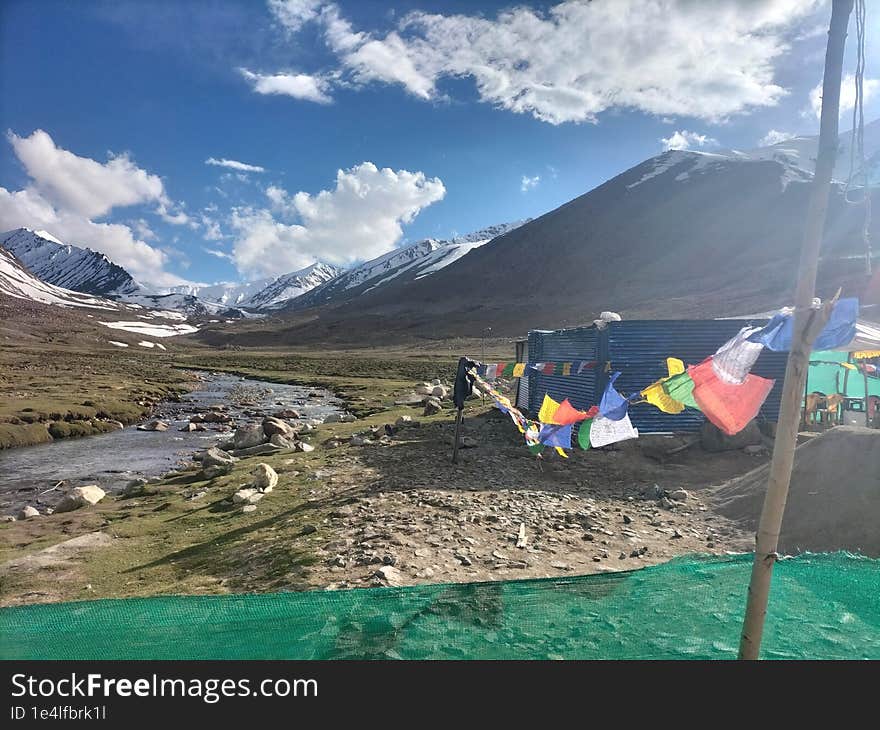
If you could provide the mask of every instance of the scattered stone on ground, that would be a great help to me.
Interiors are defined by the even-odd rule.
[[[55,507],[55,512],[66,512],[73,511],[85,506],[95,504],[104,498],[106,493],[101,488],[96,485],[87,485],[74,488],[67,493],[58,503]]]
[[[167,423],[161,420],[153,420],[137,426],[137,430],[146,431],[167,431],[169,427]]]

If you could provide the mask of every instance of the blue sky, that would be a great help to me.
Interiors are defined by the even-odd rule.
[[[500,3],[496,2],[233,0],[77,2],[6,0],[0,8],[0,121],[7,135],[0,143],[0,228],[43,228],[64,241],[102,250],[142,280],[160,284],[225,281],[278,275],[321,259],[344,267],[424,237],[444,238],[496,223],[541,215],[671,145],[699,150],[755,147],[769,134],[814,134],[818,125],[809,94],[820,81],[830,4],[808,0],[718,0],[712,3],[660,0],[649,7],[634,0]],[[867,118],[878,117],[878,46],[869,34]],[[854,69],[854,32],[848,45],[847,70]]]

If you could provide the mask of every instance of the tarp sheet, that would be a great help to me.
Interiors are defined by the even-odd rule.
[[[0,609],[0,658],[5,659],[604,659],[735,659],[753,556],[726,557],[688,557],[636,571],[549,579],[295,593],[210,596],[175,596],[26,606]],[[779,562],[775,568],[762,650],[763,658],[880,659],[880,561],[842,554],[805,555]]]

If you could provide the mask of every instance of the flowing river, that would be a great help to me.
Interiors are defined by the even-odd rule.
[[[191,415],[222,405],[237,425],[257,421],[282,409],[295,409],[300,415],[300,421],[319,423],[332,413],[342,413],[344,404],[327,391],[309,386],[280,384],[245,379],[227,374],[203,373],[204,380],[198,389],[182,396],[180,402],[164,402],[153,416],[169,424],[168,431],[140,431],[133,425],[117,431],[84,438],[60,440],[45,444],[0,451],[0,513],[12,513],[28,503],[42,510],[56,502],[61,491],[51,489],[62,480],[61,490],[85,484],[97,484],[109,493],[118,492],[134,477],[150,478],[164,474],[186,460],[194,452],[208,448],[229,435],[228,426],[205,424],[209,430],[202,432],[185,432],[178,430],[188,422]]]

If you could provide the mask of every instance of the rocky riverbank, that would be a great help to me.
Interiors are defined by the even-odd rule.
[[[720,553],[750,549],[751,536],[714,511],[708,488],[765,461],[767,456],[741,450],[711,454],[697,448],[675,449],[681,441],[646,438],[605,451],[573,452],[570,459],[534,460],[508,419],[478,399],[468,402],[465,423],[466,446],[456,467],[450,463],[454,413],[446,393],[421,393],[411,384],[373,386],[361,396],[383,407],[372,415],[352,421],[341,415],[307,429],[272,413],[264,413],[257,424],[238,425],[174,473],[69,513],[37,517],[0,526],[9,547],[2,553],[3,603],[179,593],[253,592],[536,577],[630,569],[693,552]],[[78,547],[57,564],[52,576],[28,568],[44,551],[95,534],[94,547]]]

